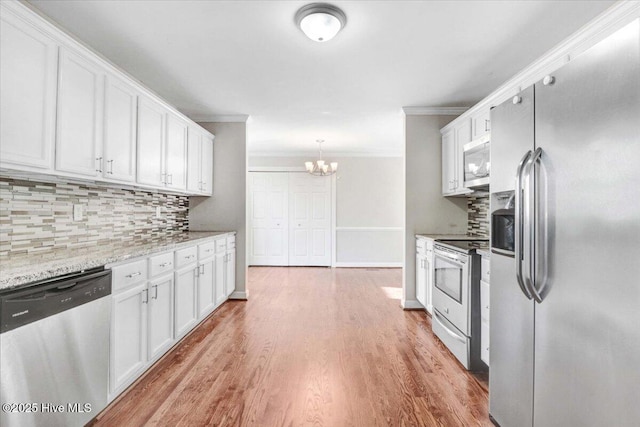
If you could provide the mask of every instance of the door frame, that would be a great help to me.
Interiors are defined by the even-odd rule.
[[[336,243],[337,233],[336,228],[337,206],[337,197],[336,193],[337,185],[337,174],[331,174],[331,193],[330,195],[331,211],[330,232],[332,241],[331,242],[331,261],[330,268],[336,268]],[[290,167],[278,166],[248,166],[248,172],[282,172],[286,173],[293,172],[302,172],[306,173],[305,167],[299,166]],[[251,215],[247,215],[247,230],[251,230]],[[250,187],[247,193],[247,198],[246,203],[249,208]],[[250,181],[248,178],[248,185]]]

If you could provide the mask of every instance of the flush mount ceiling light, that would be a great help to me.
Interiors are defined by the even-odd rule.
[[[322,152],[321,145],[325,140],[316,140],[319,146],[319,159],[315,162],[309,161],[305,162],[305,167],[308,173],[319,176],[331,175],[336,173],[338,166],[338,162],[331,162],[330,164],[326,164],[322,157]]]
[[[342,10],[332,5],[324,3],[313,3],[300,8],[295,16],[296,25],[311,39],[318,42],[325,42],[332,39],[346,24],[346,16]]]

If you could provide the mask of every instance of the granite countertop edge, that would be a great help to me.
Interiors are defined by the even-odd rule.
[[[178,249],[187,246],[191,246],[195,243],[228,234],[235,234],[235,231],[193,231],[182,234],[169,236],[163,241],[144,241],[133,243],[127,242],[129,246],[123,247],[121,242],[114,242],[113,244],[96,248],[92,247],[68,250],[61,250],[55,251],[55,258],[47,261],[47,254],[31,256],[36,264],[31,263],[29,254],[16,257],[20,260],[16,265],[12,265],[14,260],[11,256],[1,260],[0,283],[0,291],[6,291],[16,289],[35,282],[85,270],[101,267],[110,268],[124,262],[128,262],[154,254]],[[73,254],[75,250],[87,250],[86,255],[73,256],[63,259],[65,253]]]

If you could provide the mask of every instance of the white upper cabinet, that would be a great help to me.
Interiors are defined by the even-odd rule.
[[[164,143],[166,127],[166,109],[158,103],[145,97],[140,97],[138,107],[138,130],[137,171],[137,182],[143,184],[160,187],[163,187],[165,183],[164,176]]]
[[[166,186],[173,189],[182,190],[186,190],[186,178],[187,142],[187,123],[171,113],[167,113],[166,153],[165,180]]]
[[[479,138],[489,133],[491,129],[490,114],[490,108],[486,107],[478,111],[471,116],[472,140]]]
[[[19,19],[2,5],[0,29],[0,162],[3,167],[43,171],[53,169],[53,152],[55,132],[55,116],[57,81],[57,46],[54,40],[30,25]]]
[[[104,131],[103,168],[103,177],[108,180],[113,180],[133,183],[136,179],[136,149],[137,127],[137,105],[138,91],[132,86],[112,75],[107,75],[105,82]]]
[[[57,171],[67,173],[93,177],[102,174],[102,134],[103,112],[104,80],[105,73],[102,68],[92,61],[65,48],[61,48],[60,52],[56,138],[56,158],[55,167]]]
[[[190,127],[188,131],[188,146],[187,151],[188,155],[187,166],[187,191],[191,193],[196,193],[204,195],[211,195],[213,187],[212,185],[213,177],[213,139],[208,134],[204,134],[195,127]]]
[[[138,83],[21,3],[2,1],[0,5],[0,108],[0,169],[12,171],[53,175],[99,182],[118,183],[199,195],[212,195],[213,140],[210,134]],[[187,128],[191,128],[199,135],[196,149],[189,161],[194,164],[195,175],[190,177],[187,165]]]
[[[456,196],[468,194],[472,191],[464,187],[463,147],[467,143],[471,141],[472,130],[470,120],[464,120],[455,127],[443,134],[442,139],[442,193],[446,196]]]

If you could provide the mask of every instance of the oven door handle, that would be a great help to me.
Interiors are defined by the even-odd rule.
[[[438,311],[434,309],[433,312],[433,317],[436,321],[447,333],[449,335],[455,339],[463,343],[466,343],[466,339],[450,329],[451,328],[447,327],[443,320],[446,321],[438,312]]]
[[[461,262],[460,258],[456,255],[445,253],[438,251],[436,251],[436,256],[438,256],[445,259],[458,262],[458,263],[462,263]]]

